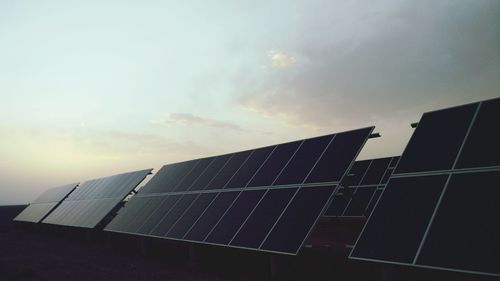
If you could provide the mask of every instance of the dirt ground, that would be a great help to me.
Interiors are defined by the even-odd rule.
[[[72,228],[59,228],[52,226],[13,223],[12,219],[26,206],[0,206],[0,281],[30,281],[34,280],[59,281],[113,281],[117,280],[124,281],[248,281],[288,280],[307,281],[345,280],[362,281],[422,280],[487,281],[500,279],[442,271],[433,271],[391,266],[375,263],[363,263],[346,259],[345,245],[352,240],[347,231],[339,231],[341,224],[333,225],[329,223],[319,225],[311,238],[312,244],[321,245],[304,248],[298,256],[274,256],[263,253],[213,246],[193,245],[188,243],[174,242],[163,239],[142,238],[135,236]],[[332,241],[344,241],[334,245]]]

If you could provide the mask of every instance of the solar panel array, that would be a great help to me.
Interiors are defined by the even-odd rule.
[[[104,230],[201,243],[289,254],[296,254],[300,249],[325,208],[328,201],[336,186],[341,180],[374,128],[370,127],[351,131],[229,154],[166,165],[124,206]]]
[[[94,228],[133,190],[142,182],[152,169],[148,169],[91,180],[81,183],[79,187],[73,192],[52,212],[43,220],[43,223],[88,228]]]
[[[365,260],[500,276],[500,140],[500,98],[432,112],[425,113],[405,150],[397,167],[349,257]]]
[[[13,219],[16,221],[20,221],[38,223],[45,217],[66,197],[77,187],[78,183],[74,183],[66,185],[52,188],[44,192],[29,205],[18,215]]]
[[[356,161],[349,172],[338,187],[335,193],[331,203],[324,215],[326,217],[368,217],[381,194],[400,157],[386,157],[384,158],[372,159],[368,160]]]

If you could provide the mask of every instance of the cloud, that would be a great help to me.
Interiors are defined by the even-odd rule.
[[[169,124],[183,124],[189,126],[202,126],[214,128],[227,129],[239,131],[243,129],[239,126],[232,123],[227,122],[214,119],[197,116],[189,113],[172,113],[164,120],[159,122],[154,120],[153,123],[159,123],[161,122]]]
[[[302,27],[297,28],[289,37],[296,39],[291,43],[296,56],[301,58],[301,65],[284,72],[264,72],[248,68],[239,73],[235,89],[239,94],[234,100],[236,105],[269,117],[280,119],[288,125],[309,127],[321,130],[329,130],[368,123],[406,120],[411,121],[419,118],[421,113],[433,109],[497,96],[500,85],[500,36],[498,32],[498,15],[500,1],[454,1],[407,1],[394,5],[374,5],[360,9],[361,13],[351,12],[346,22],[334,21],[337,17],[325,14],[343,12],[325,8],[318,14],[305,14]],[[276,61],[286,61],[280,53],[275,53]],[[323,19],[331,17],[332,21],[317,21],[313,17]],[[345,35],[346,29],[352,33]]]
[[[280,51],[279,51],[274,50],[270,51],[268,55],[271,61],[271,66],[274,68],[285,68],[291,66],[296,60],[294,56],[285,53]]]

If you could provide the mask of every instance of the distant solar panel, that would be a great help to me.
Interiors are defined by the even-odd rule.
[[[394,169],[399,157],[387,157],[384,158],[356,161],[337,189],[329,206],[324,215],[326,217],[369,217],[375,203],[378,199],[388,180]]]
[[[21,213],[14,218],[14,221],[21,221],[37,223],[41,221],[45,217],[66,197],[77,187],[78,183],[75,183],[66,185],[52,188],[44,192],[24,209]]]
[[[49,215],[42,221],[42,223],[87,228],[94,228],[133,190],[137,187],[151,171],[151,169],[132,172],[91,180],[81,183],[79,187],[73,192]]]
[[[105,230],[185,241],[289,254],[296,254],[300,249],[325,208],[329,198],[373,130],[373,127],[361,129],[229,154],[166,165],[121,209],[116,217],[106,226]]]
[[[490,275],[500,276],[500,206],[498,202],[500,195],[500,98],[489,100],[427,113],[423,115],[388,184],[357,242],[349,258]]]

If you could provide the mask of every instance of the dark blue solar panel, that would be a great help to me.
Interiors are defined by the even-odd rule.
[[[279,174],[286,164],[291,158],[298,148],[301,145],[302,141],[296,141],[298,142],[287,143],[278,145],[252,179],[248,185],[249,187],[256,186],[267,186],[271,185]]]
[[[471,130],[463,149],[457,164],[457,168],[470,168],[496,166],[500,166],[500,148],[499,144],[500,134],[500,127],[498,121],[500,118],[500,98],[482,103],[476,119]]]
[[[226,188],[238,188],[245,187],[250,180],[256,172],[261,166],[271,153],[274,150],[275,146],[269,146],[271,147],[266,147],[254,150],[251,155],[247,158],[245,162],[242,166],[231,179],[226,186]]]
[[[251,248],[258,248],[263,241],[263,240],[285,208],[298,188],[285,188],[283,189],[277,189],[269,190],[262,200],[238,232],[230,244],[237,246]]]
[[[243,192],[236,200],[205,240],[207,242],[221,244],[228,244],[236,233],[236,232],[265,193],[265,190],[249,190]]]
[[[400,262],[412,263],[425,231],[427,224],[433,213],[435,204],[437,203],[448,177],[444,175],[436,175],[434,176],[423,176],[391,179],[384,192],[376,208],[373,212],[363,231],[363,235],[359,239],[351,255],[353,256],[379,260],[390,260]]]
[[[226,192],[220,193],[217,197],[193,226],[188,232],[183,239],[198,241],[203,241],[216,224],[236,198],[240,192],[236,191],[234,192]]]
[[[221,170],[210,182],[205,189],[219,189],[224,187],[232,177],[238,170],[249,156],[252,151],[242,151],[244,152],[234,153],[230,160],[227,163]]]
[[[308,177],[305,183],[326,182],[333,182],[340,181],[345,172],[351,164],[353,159],[356,157],[359,151],[358,148],[362,146],[366,140],[366,137],[372,132],[373,128],[367,128],[354,131],[337,134],[330,145],[325,152]]]
[[[189,188],[189,190],[200,190],[204,189],[211,180],[224,166],[231,157],[231,154],[226,154],[228,155],[223,155],[215,157],[215,158],[201,174]]]
[[[334,190],[334,186],[321,186],[317,187],[305,187],[300,189],[295,196],[288,207],[278,221],[261,247],[263,249],[280,252],[287,252],[296,253],[305,241],[309,232],[322,212],[323,208],[330,197]]]
[[[451,169],[466,133],[468,130],[478,104],[470,104],[446,110],[437,111],[424,114],[417,128],[411,138],[396,169],[395,173],[401,173],[416,172]]]
[[[307,175],[311,170],[318,159],[332,139],[334,137],[331,135],[315,138],[306,140],[301,146],[283,171],[278,178],[275,183],[277,185],[281,185],[298,183],[302,183]]]

